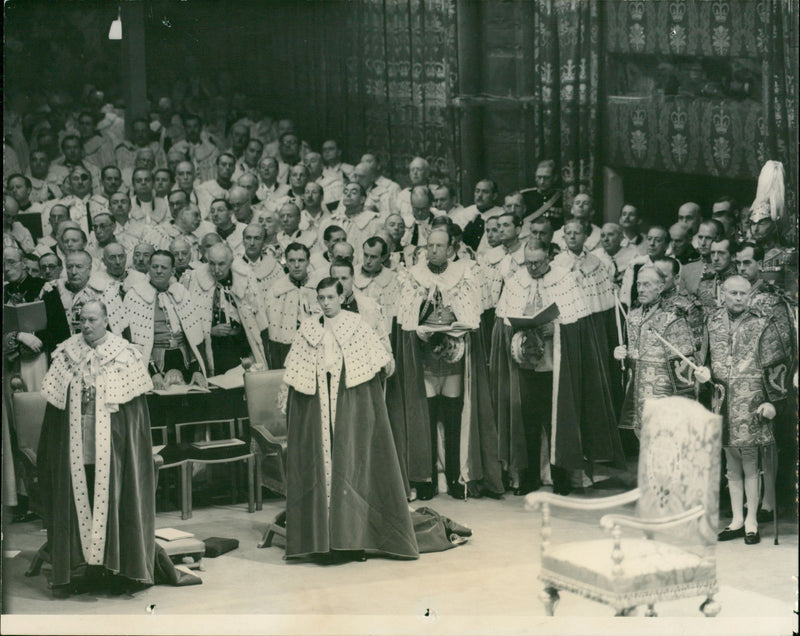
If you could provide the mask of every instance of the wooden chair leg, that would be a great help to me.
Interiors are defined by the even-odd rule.
[[[25,573],[25,577],[31,577],[38,576],[41,570],[42,565],[49,560],[49,545],[46,541],[37,551],[32,560],[30,565]]]
[[[253,455],[250,455],[247,460],[248,490],[248,512],[251,513],[255,512],[255,499],[254,495],[255,477],[255,459]]]
[[[184,520],[192,518],[192,462],[187,461],[181,466],[182,496],[182,511],[181,518]]]
[[[255,457],[255,488],[256,510],[261,511],[263,507],[262,477],[262,468],[260,455],[256,454]]]
[[[539,595],[540,600],[543,602],[546,614],[549,616],[554,616],[554,611],[556,606],[560,599],[557,588],[551,587],[546,587]]]
[[[721,611],[721,607],[720,603],[715,600],[715,595],[711,593],[701,605],[700,608],[701,612],[707,617],[714,617],[718,615]]]

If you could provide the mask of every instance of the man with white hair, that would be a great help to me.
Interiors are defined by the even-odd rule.
[[[600,245],[596,250],[601,250],[610,258],[614,265],[614,269],[613,282],[618,288],[621,284],[624,273],[633,259],[637,256],[638,252],[635,246],[630,245],[626,247],[621,246],[623,236],[621,227],[615,223],[605,223],[601,229],[601,240]]]
[[[627,345],[620,343],[614,350],[614,358],[625,362],[631,372],[624,401],[620,428],[631,429],[640,437],[644,404],[648,399],[673,395],[694,396],[694,379],[691,366],[685,360],[695,361],[695,339],[688,321],[688,315],[674,304],[666,305],[661,295],[664,288],[665,276],[658,267],[649,264],[640,270],[637,282],[640,305],[630,310],[626,324]],[[680,351],[681,356],[668,347],[655,334],[659,335]]]
[[[211,246],[206,255],[207,263],[196,268],[190,282],[189,293],[198,305],[204,333],[210,336],[209,373],[221,374],[238,365],[243,357],[251,357],[266,369],[267,320],[260,295],[247,268],[242,266],[241,260],[234,261],[233,251],[225,242]]]
[[[174,190],[180,190],[185,193],[188,202],[196,205],[200,205],[201,196],[198,191],[199,184],[196,178],[196,170],[191,161],[182,161],[177,164],[175,171],[175,176],[176,180]]]
[[[752,545],[760,542],[757,515],[759,504],[759,453],[773,451],[775,440],[772,422],[776,415],[776,406],[785,400],[789,393],[787,368],[794,362],[787,359],[782,337],[773,317],[760,315],[748,308],[749,282],[736,274],[723,283],[723,306],[707,319],[704,351],[708,352],[710,372],[705,378],[722,387],[724,399],[714,406],[723,416],[723,446],[726,458],[728,485],[733,516],[729,524],[717,537],[720,542],[744,537],[744,544]],[[747,504],[747,515],[742,514],[745,500]]]
[[[231,188],[228,193],[227,198],[232,208],[233,214],[237,221],[241,223],[248,224],[253,220],[253,211],[251,207],[251,197],[249,191],[243,187],[235,184]]]
[[[411,197],[413,189],[419,186],[427,188],[429,186],[430,170],[429,162],[421,157],[414,157],[409,164],[409,186],[399,191],[396,196],[394,202],[394,211],[402,216],[407,226],[412,226],[414,219],[412,208]]]
[[[668,255],[673,256],[683,265],[700,260],[700,254],[691,243],[693,238],[687,225],[683,223],[679,222],[674,224],[669,228],[670,244],[668,251]]]

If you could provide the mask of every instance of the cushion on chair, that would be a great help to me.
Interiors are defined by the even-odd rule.
[[[562,544],[553,547],[543,554],[540,579],[562,589],[566,589],[615,606],[625,607],[683,596],[689,596],[712,592],[717,590],[715,562],[669,544],[658,541],[623,537],[621,544],[623,556],[621,577],[613,576],[612,542],[607,539]]]

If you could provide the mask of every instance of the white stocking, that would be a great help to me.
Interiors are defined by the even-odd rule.
[[[756,532],[758,528],[757,519],[757,514],[759,495],[759,477],[757,472],[753,474],[746,474],[744,482],[744,486],[748,508],[747,515],[745,521],[745,530],[747,533]]]
[[[744,522],[743,515],[744,493],[744,483],[740,480],[729,480],[728,485],[731,501],[732,519],[728,527],[733,530],[741,528]]]

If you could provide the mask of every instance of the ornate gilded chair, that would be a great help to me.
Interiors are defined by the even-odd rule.
[[[628,616],[637,605],[648,605],[645,616],[655,616],[654,603],[699,595],[706,597],[699,609],[708,617],[716,616],[721,608],[714,597],[718,590],[716,575],[716,554],[721,446],[721,416],[713,414],[694,401],[681,397],[668,397],[645,402],[638,472],[638,488],[616,496],[585,500],[538,492],[528,495],[526,502],[530,508],[542,510],[540,579],[546,585],[540,597],[551,617],[562,589],[614,607],[617,616]],[[610,538],[551,545],[550,507],[580,510],[607,510],[636,501],[636,515],[606,514],[600,520],[600,526],[611,534]],[[622,538],[622,527],[643,531],[644,538]]]

